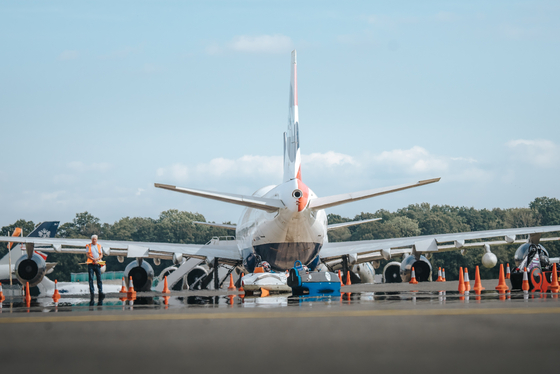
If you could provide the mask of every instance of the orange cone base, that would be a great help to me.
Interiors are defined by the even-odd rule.
[[[418,280],[417,282],[416,278],[412,278],[409,282],[409,284],[418,284]]]

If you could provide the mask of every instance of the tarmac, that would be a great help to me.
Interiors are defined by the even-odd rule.
[[[344,287],[342,296],[303,297],[279,296],[242,298],[237,293],[224,291],[197,291],[173,292],[167,301],[161,294],[140,293],[134,302],[117,300],[118,295],[109,295],[100,306],[96,299],[91,307],[88,299],[64,298],[56,305],[50,300],[33,300],[29,308],[19,300],[4,300],[0,316],[0,367],[3,372],[52,372],[66,370],[83,373],[130,372],[150,373],[171,372],[205,373],[210,372],[308,373],[313,372],[339,373],[368,372],[499,373],[509,371],[557,371],[560,333],[560,303],[557,295],[515,292],[501,295],[494,291],[497,280],[482,281],[486,290],[481,294],[460,295],[456,291],[458,282],[408,284],[356,285]]]

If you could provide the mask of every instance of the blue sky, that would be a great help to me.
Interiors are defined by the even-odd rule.
[[[3,1],[0,5],[0,126],[3,140],[0,168],[0,226],[19,219],[68,221],[86,209],[106,223],[127,216],[157,217],[161,211],[173,208],[202,213],[209,221],[237,221],[242,208],[153,188],[154,182],[250,195],[260,187],[281,182],[282,133],[287,124],[290,50],[297,49],[301,147],[303,155],[303,180],[320,196],[443,177],[438,184],[339,207],[328,211],[351,217],[363,211],[392,210],[418,202],[492,208],[523,207],[539,195],[560,198],[560,73],[560,4],[554,1],[388,2],[272,1],[50,1]]]

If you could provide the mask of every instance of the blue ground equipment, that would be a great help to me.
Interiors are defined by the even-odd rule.
[[[332,272],[311,272],[306,268],[302,264],[298,259],[294,264],[294,267],[290,269],[287,282],[288,286],[290,286],[294,295],[316,295],[340,293],[340,289],[341,285],[340,280],[337,274]]]

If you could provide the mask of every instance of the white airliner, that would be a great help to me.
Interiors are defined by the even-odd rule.
[[[533,227],[447,234],[428,235],[413,237],[360,241],[329,243],[326,232],[330,229],[359,224],[373,220],[356,221],[328,226],[325,209],[344,204],[437,182],[440,178],[428,179],[413,183],[325,197],[318,197],[303,181],[302,174],[299,132],[296,52],[292,51],[288,127],[284,137],[284,167],[282,183],[261,188],[251,196],[207,191],[164,184],[155,184],[156,187],[238,205],[245,207],[237,226],[216,224],[212,225],[236,230],[236,238],[232,240],[213,240],[204,245],[197,245],[99,240],[105,254],[119,256],[120,262],[126,257],[137,258],[127,267],[127,274],[132,275],[135,288],[141,290],[150,288],[153,271],[145,259],[153,258],[156,263],[161,259],[173,259],[177,265],[187,258],[195,258],[204,261],[213,271],[206,275],[207,284],[221,264],[232,265],[247,273],[252,272],[259,261],[267,261],[275,271],[283,271],[292,267],[297,259],[312,269],[322,268],[352,270],[363,279],[371,279],[372,263],[377,266],[380,260],[403,256],[402,263],[392,262],[383,270],[386,281],[397,278],[406,282],[414,265],[418,281],[429,280],[431,276],[431,264],[424,255],[442,251],[485,246],[486,252],[481,262],[487,267],[494,267],[498,260],[490,250],[490,245],[533,242],[538,245],[542,233],[560,231],[560,226]],[[21,238],[21,242],[27,243],[28,248],[33,245],[51,245],[54,252],[86,253],[84,247],[90,240],[70,239]],[[0,237],[0,241],[13,241],[11,237]],[[213,277],[215,286],[219,284],[219,277]],[[517,239],[518,235],[527,235],[525,239]],[[479,239],[492,239],[483,243]]]

